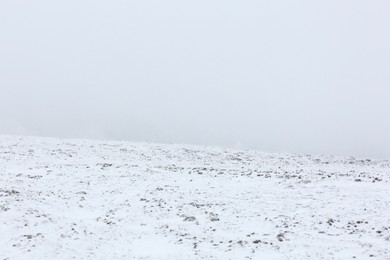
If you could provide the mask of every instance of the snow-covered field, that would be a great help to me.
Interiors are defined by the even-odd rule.
[[[183,145],[168,145],[41,138],[0,136],[0,259],[220,259],[390,259],[390,161],[287,154],[269,154],[253,151]]]

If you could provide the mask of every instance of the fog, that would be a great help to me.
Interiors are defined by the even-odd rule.
[[[278,0],[274,1],[157,0],[137,1],[114,0],[54,1],[2,0],[0,4],[0,134],[109,139],[150,142],[195,144],[253,148],[261,151],[326,154],[390,159],[390,2],[386,0],[368,1],[357,0],[299,1]]]

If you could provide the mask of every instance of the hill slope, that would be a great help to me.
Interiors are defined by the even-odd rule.
[[[267,154],[254,151],[243,151],[180,145],[137,144],[122,142],[109,142],[2,136],[0,140],[0,259],[247,259],[364,259],[372,257],[379,259],[390,259],[390,165],[388,161],[282,154]]]

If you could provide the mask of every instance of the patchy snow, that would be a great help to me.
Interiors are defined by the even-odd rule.
[[[287,154],[269,154],[253,151],[183,145],[165,145],[23,137],[1,136],[0,141],[0,259],[236,259],[390,259],[390,161]]]

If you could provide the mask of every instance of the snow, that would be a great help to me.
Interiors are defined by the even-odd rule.
[[[26,137],[0,136],[0,259],[230,259],[390,259],[390,161],[320,156],[261,153],[257,151],[183,145],[171,145]]]

